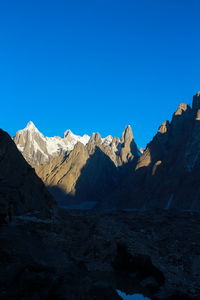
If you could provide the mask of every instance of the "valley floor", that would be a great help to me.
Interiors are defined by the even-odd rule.
[[[50,219],[39,215],[20,217],[16,217],[14,224],[0,226],[0,299],[33,300],[41,299],[52,300],[122,299],[116,293],[116,289],[129,293],[141,293],[152,299],[164,300],[177,299],[200,299],[200,213],[184,212],[180,213],[168,211],[134,212],[121,211],[100,213],[93,211],[66,212],[62,209],[57,209]]]

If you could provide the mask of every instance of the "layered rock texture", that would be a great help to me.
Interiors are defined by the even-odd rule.
[[[168,209],[195,210],[200,210],[200,188],[198,179],[200,175],[200,92],[193,97],[192,109],[188,104],[180,104],[173,116],[171,122],[167,121],[160,125],[157,133],[151,142],[147,146],[143,154],[138,160],[135,170],[105,202],[105,207],[129,207],[141,209],[153,209],[157,208]]]
[[[11,201],[13,202],[15,214],[36,210],[47,212],[56,204],[52,197],[47,190],[44,184],[41,179],[39,179],[34,170],[25,160],[8,134],[2,130],[0,130],[0,203],[1,213],[5,213],[7,205]]]

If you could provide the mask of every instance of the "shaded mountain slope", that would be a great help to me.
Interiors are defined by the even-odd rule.
[[[200,170],[200,92],[193,99],[192,109],[188,104],[180,104],[177,110],[174,114],[171,122],[167,121],[162,124],[154,138],[147,146],[143,154],[139,159],[135,169],[130,175],[118,188],[112,195],[105,199],[104,204],[104,208],[119,207],[129,207],[143,209],[153,209],[157,208],[168,209],[195,210],[200,210],[200,188],[199,184]]]
[[[0,130],[0,201],[1,211],[4,212],[9,201],[13,202],[15,209],[15,213],[22,213],[27,212],[33,210],[38,210],[47,211],[56,204],[52,197],[47,190],[45,186],[35,173],[34,169],[27,163],[8,134],[2,130]]]
[[[140,154],[134,141],[131,127],[128,125],[123,133],[121,139],[114,138],[108,143],[102,143],[102,137],[97,133],[93,134],[90,138],[89,142],[85,145],[79,142],[75,146],[73,150],[66,156],[60,156],[51,160],[48,164],[39,166],[35,168],[38,175],[46,184],[54,189],[54,195],[58,195],[59,201],[62,199],[79,202],[94,201],[94,202],[99,201],[113,190],[117,185],[123,176],[127,176],[131,170],[135,167],[138,158]]]

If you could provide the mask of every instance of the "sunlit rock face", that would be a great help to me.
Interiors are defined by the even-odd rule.
[[[200,119],[200,109],[197,110],[197,111],[195,120],[199,121]]]
[[[187,104],[181,103],[178,107],[175,113],[174,114],[175,116],[180,115],[182,115],[184,111],[188,110],[189,108],[189,106]]]
[[[35,168],[37,173],[39,177],[41,177],[47,186],[54,186],[58,185],[60,189],[61,189],[67,194],[74,195],[76,190],[75,189],[75,184],[80,176],[82,169],[86,163],[89,157],[89,155],[86,149],[82,143],[78,142],[70,153],[66,158],[61,157],[57,157],[51,160],[48,164],[41,166]]]
[[[120,155],[119,164],[123,164],[128,162],[133,159],[138,157],[138,151],[139,151],[135,142],[134,139],[132,131],[130,124],[129,126],[127,126],[122,134],[121,140],[122,146],[121,145]]]
[[[130,126],[127,126],[123,132],[121,139],[109,136],[105,138],[102,138],[99,133],[93,133],[86,145],[80,142],[77,143],[71,151],[64,156],[59,156],[52,158],[47,164],[40,165],[35,168],[38,175],[44,181],[47,186],[51,187],[51,191],[56,191],[60,196],[62,193],[62,201],[73,202],[82,202],[93,201],[98,202],[117,187],[123,176],[134,170],[138,158],[141,154],[134,140],[132,130]]]
[[[148,144],[141,157],[140,157],[136,166],[136,170],[145,167],[155,164],[155,162],[160,161],[163,157],[166,151],[167,151],[167,147],[166,142],[167,144],[167,139],[170,127],[170,125],[169,121],[165,121],[159,126],[158,131],[156,135],[153,139],[153,141]]]
[[[132,132],[130,125],[126,127],[121,138],[112,137],[111,134],[104,138],[101,137],[99,133],[94,133],[90,136],[86,134],[82,136],[77,135],[73,134],[71,130],[66,130],[64,133],[64,137],[62,138],[58,136],[52,137],[45,137],[36,127],[31,120],[24,129],[18,131],[13,139],[17,146],[19,150],[30,165],[34,167],[40,165],[44,165],[50,162],[53,158],[58,157],[63,157],[67,155],[74,149],[75,145],[79,142],[86,146],[89,152],[93,152],[94,145],[100,147],[105,154],[109,156],[116,166],[122,165],[128,162],[141,155],[134,140]]]
[[[136,170],[143,167],[148,167],[146,166],[150,165],[151,161],[151,154],[149,148],[147,147],[143,153],[144,154],[140,157],[136,166]]]
[[[158,130],[159,133],[163,134],[167,132],[169,128],[169,121],[164,121],[166,122],[163,122],[160,126]]]

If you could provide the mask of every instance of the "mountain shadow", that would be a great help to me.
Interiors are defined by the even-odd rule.
[[[78,201],[86,201],[88,200],[98,202],[107,194],[108,194],[117,186],[119,178],[118,169],[110,158],[98,147],[96,147],[93,155],[90,156],[85,165],[81,171],[81,174],[75,186],[76,193],[76,197]]]
[[[116,188],[119,178],[119,173],[117,168],[113,162],[100,148],[96,146],[93,154],[87,159],[86,163],[82,169],[79,177],[75,184],[74,188],[75,192],[71,194],[66,193],[61,187],[57,186],[49,186],[49,189],[58,200],[59,204],[72,204],[70,205],[86,202],[99,202],[105,195],[109,193]]]
[[[153,139],[147,146],[143,154],[139,159],[134,172],[129,175],[116,190],[113,194],[105,198],[102,208],[118,208],[153,209],[168,209],[191,210],[200,210],[200,188],[198,182],[200,174],[200,105],[191,109],[187,104],[181,104],[174,114],[171,122],[166,121],[160,127],[157,133]]]
[[[37,176],[34,169],[28,164],[19,151],[11,138],[7,133],[0,129],[0,213],[7,213],[7,207],[9,202],[12,202],[15,214],[23,214],[32,211],[40,211],[45,213],[49,212],[51,208],[55,207],[56,204],[50,193],[47,191],[45,186],[41,179]]]
[[[66,206],[70,206],[87,203],[92,203],[97,204],[103,202],[105,197],[106,197],[113,193],[117,188],[121,181],[132,173],[137,163],[137,158],[129,161],[118,167],[114,163],[98,146],[95,146],[92,154],[87,159],[85,164],[82,168],[79,176],[75,184],[73,189],[74,193],[67,193],[61,186],[57,185],[49,185],[48,187],[49,189],[60,205]]]

